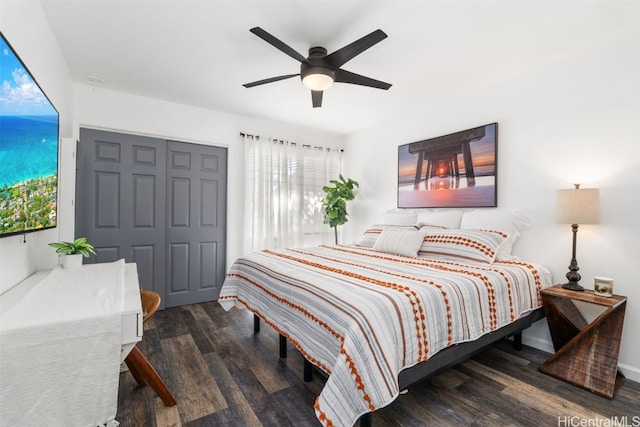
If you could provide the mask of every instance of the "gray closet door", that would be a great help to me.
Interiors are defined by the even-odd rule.
[[[167,141],[167,148],[167,270],[166,275],[167,281],[166,298],[168,307],[213,300],[217,298],[225,275],[226,203],[227,150],[224,148],[171,141]]]
[[[84,262],[110,262],[123,258],[128,262],[136,262],[140,284],[143,289],[153,290],[163,296],[165,292],[165,249],[166,151],[164,141],[153,138],[87,129],[81,128],[77,154],[76,205],[76,236],[84,236],[96,247],[97,257],[92,257]]]
[[[76,236],[86,236],[95,247],[98,255],[84,262],[110,262],[121,258],[137,264],[141,288],[157,291],[162,297],[162,308],[216,299],[224,276],[226,189],[226,149],[192,144],[168,142],[162,139],[86,129],[81,129],[77,158],[76,209]],[[168,175],[167,170],[184,170],[188,158],[193,159],[190,175]],[[217,162],[216,200],[211,198],[214,193],[211,173],[214,156]],[[182,148],[171,158],[171,167],[167,162],[168,145],[175,145]],[[177,201],[189,199],[189,206],[176,206]],[[172,233],[168,240],[168,229],[180,228],[181,234]],[[184,194],[186,179],[194,190]],[[187,209],[189,213],[188,226],[183,225]],[[196,214],[190,213],[194,206],[198,208]],[[192,233],[190,228],[196,228],[200,232]],[[217,229],[215,235],[206,229]],[[204,165],[196,171],[198,162]],[[167,214],[173,216],[170,223]]]

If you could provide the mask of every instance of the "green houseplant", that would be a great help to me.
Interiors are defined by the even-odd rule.
[[[96,254],[94,247],[89,243],[87,241],[86,237],[80,237],[71,242],[61,242],[49,243],[50,246],[56,249],[56,253],[61,254],[61,264],[65,269],[78,267],[82,265],[82,257],[88,257],[92,254]]]
[[[347,216],[347,201],[353,200],[355,197],[354,189],[359,186],[358,182],[351,179],[346,179],[340,174],[338,180],[330,180],[331,186],[324,186],[322,189],[325,194],[322,204],[324,212],[324,222],[334,229],[335,243],[338,244],[337,226],[345,224],[348,221]]]

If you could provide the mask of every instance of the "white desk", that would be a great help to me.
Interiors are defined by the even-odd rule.
[[[117,407],[117,395],[120,362],[142,336],[142,314],[136,265],[120,262],[88,265],[76,270],[57,270],[36,273],[0,296],[0,420],[8,425],[46,425],[53,426],[114,424]]]
[[[124,265],[124,297],[122,313],[122,340],[121,361],[122,363],[135,344],[142,339],[143,333],[143,315],[141,305],[139,284],[137,273],[137,268],[135,263],[129,263]],[[0,295],[0,314],[6,312],[25,296],[26,294],[51,273],[51,269],[34,273],[26,279],[8,290],[4,294]]]

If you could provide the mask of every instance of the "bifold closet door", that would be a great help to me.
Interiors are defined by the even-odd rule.
[[[167,236],[166,271],[167,287],[165,295],[168,307],[213,300],[217,298],[225,275],[226,202],[227,151],[225,148],[179,142],[167,141]]]
[[[143,289],[154,290],[161,295],[165,295],[166,193],[166,142],[161,139],[81,128],[77,154],[76,198],[76,236],[84,236],[96,247],[97,257],[91,257],[88,262],[110,262],[123,258],[128,262],[136,262],[140,285]]]
[[[76,236],[85,236],[96,247],[97,257],[92,257],[88,262],[110,262],[121,258],[137,264],[141,288],[157,291],[162,296],[163,308],[217,299],[225,273],[226,188],[227,152],[225,148],[170,141],[161,139],[81,128],[77,154],[76,198]]]

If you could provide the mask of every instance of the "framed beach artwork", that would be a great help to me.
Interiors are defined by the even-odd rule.
[[[399,208],[497,207],[497,122],[443,136],[409,143],[398,147],[398,186],[397,199]]]

